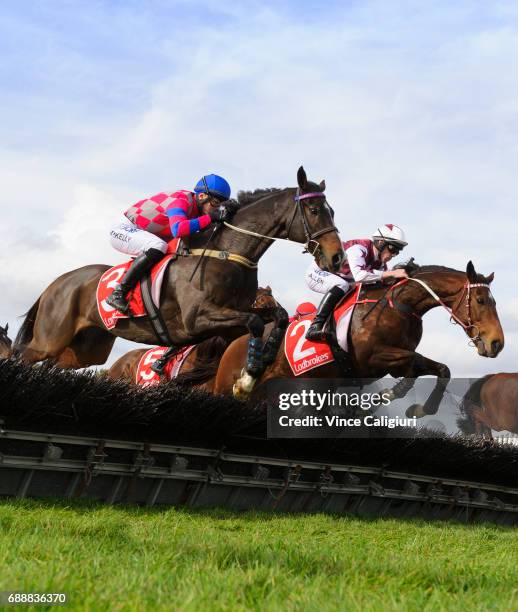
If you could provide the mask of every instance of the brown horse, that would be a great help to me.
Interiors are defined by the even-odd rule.
[[[466,434],[471,433],[480,434],[492,438],[492,430],[499,431],[508,431],[518,434],[518,373],[501,373],[486,376],[474,382],[464,396],[460,408],[462,416],[457,420],[460,429]]]
[[[200,342],[211,337],[220,336],[229,341],[252,329],[255,335],[262,334],[264,323],[250,311],[257,289],[257,263],[275,239],[285,239],[304,244],[323,269],[333,271],[340,269],[344,254],[330,208],[324,197],[325,181],[318,184],[308,181],[302,166],[297,173],[298,189],[269,190],[245,194],[245,202],[236,213],[231,224],[227,223],[217,231],[195,275],[191,278],[212,230],[196,233],[190,239],[189,249],[197,251],[186,257],[181,257],[170,265],[166,274],[161,310],[174,346],[179,347]],[[156,336],[147,317],[122,319],[112,331],[106,331],[97,311],[96,290],[100,277],[109,267],[105,265],[91,265],[64,274],[52,283],[29,310],[15,341],[15,349],[26,361],[33,362],[48,359],[63,367],[79,368],[106,362],[116,336],[147,344],[156,343]]]
[[[1,325],[0,328],[0,358],[9,358],[12,353],[12,342],[8,335],[8,325],[7,323],[4,329]]]
[[[494,276],[485,277],[475,271],[473,264],[469,262],[465,273],[440,266],[421,266],[408,271],[412,279],[399,282],[390,288],[382,287],[369,288],[364,293],[374,302],[356,305],[349,330],[349,356],[351,369],[348,377],[378,379],[388,374],[395,378],[404,377],[391,391],[393,398],[402,397],[413,387],[415,377],[429,375],[438,376],[435,388],[424,405],[415,404],[407,410],[407,416],[422,416],[436,413],[450,377],[450,372],[447,366],[422,355],[415,350],[421,340],[423,329],[421,317],[434,307],[443,306],[454,321],[461,325],[481,356],[496,357],[504,345],[504,338],[493,298],[489,288]],[[214,387],[214,393],[230,394],[243,366],[247,338],[243,337],[231,343],[221,359]],[[272,378],[293,378],[293,373],[285,355],[283,341],[275,359],[264,371],[257,382],[261,383]],[[344,371],[336,361],[308,371],[304,376],[322,378],[344,378]]]
[[[215,337],[204,341],[196,346],[186,357],[181,366],[175,383],[198,387],[208,392],[212,391],[219,360],[229,344],[222,337]],[[142,357],[150,349],[135,349],[121,356],[108,370],[107,376],[113,379],[121,379],[132,383],[136,382],[138,366]],[[268,286],[264,288],[259,287],[251,311],[259,316],[266,322],[274,322],[277,311],[280,306],[273,296],[271,288]]]
[[[197,345],[186,357],[182,364],[175,382],[180,385],[195,386],[208,392],[212,392],[219,360],[229,343],[222,338],[218,336],[206,340]],[[107,376],[113,380],[122,379],[132,384],[136,384],[137,369],[142,357],[150,348],[135,349],[121,356],[108,370]]]

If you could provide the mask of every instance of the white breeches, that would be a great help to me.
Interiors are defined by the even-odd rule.
[[[335,274],[320,269],[316,263],[312,262],[306,271],[305,280],[308,287],[314,291],[324,294],[328,292],[332,287],[337,286],[344,290],[345,293],[349,290],[350,284],[347,280]]]
[[[159,250],[166,254],[168,246],[166,242],[157,236],[140,228],[123,215],[112,227],[110,233],[110,241],[112,246],[119,251],[132,256],[139,256],[151,248]]]

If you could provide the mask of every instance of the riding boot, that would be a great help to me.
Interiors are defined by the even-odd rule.
[[[135,258],[126,272],[121,281],[110,295],[106,299],[106,303],[125,315],[129,312],[129,305],[127,295],[137,284],[149,269],[151,268],[164,257],[164,253],[158,249],[151,248],[141,255]]]
[[[174,346],[170,346],[163,354],[163,355],[156,360],[151,366],[151,370],[160,376],[163,374],[164,370],[167,365],[169,361],[179,350],[179,348]]]
[[[333,312],[335,307],[346,294],[346,291],[337,286],[334,286],[327,292],[321,301],[313,321],[306,334],[306,339],[315,342],[326,342],[327,336],[324,327],[329,317]]]

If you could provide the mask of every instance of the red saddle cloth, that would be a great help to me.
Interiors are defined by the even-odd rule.
[[[111,331],[116,325],[118,320],[124,318],[147,316],[142,297],[142,291],[140,281],[137,285],[129,294],[129,300],[131,311],[131,315],[121,313],[106,303],[106,299],[120,282],[126,271],[133,261],[130,261],[111,268],[104,273],[99,281],[96,294],[98,311],[101,318],[106,328]],[[151,276],[152,298],[158,308],[160,305],[160,295],[164,274],[174,255],[167,255],[151,269]]]
[[[146,387],[158,384],[161,378],[150,367],[164,354],[168,347],[156,347],[147,351],[141,358],[137,367],[135,382],[142,387]],[[185,360],[189,354],[195,347],[195,344],[185,347],[171,358],[164,369],[164,373],[166,380],[172,380],[176,378]]]
[[[334,357],[328,344],[324,342],[314,342],[307,340],[305,336],[315,316],[315,311],[307,315],[293,317],[286,331],[285,340],[285,355],[295,376],[299,376],[313,369],[334,361]],[[359,293],[362,285],[358,284],[353,292],[348,295],[333,312],[336,324],[353,309],[357,302]],[[304,312],[305,308],[299,305],[297,313]]]

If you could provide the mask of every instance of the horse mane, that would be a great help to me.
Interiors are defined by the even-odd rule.
[[[266,188],[256,189],[252,191],[248,191],[240,190],[237,195],[237,200],[240,206],[245,206],[254,202],[260,199],[279,192],[284,191],[284,189],[276,188]]]
[[[446,266],[438,265],[421,265],[413,264],[417,267],[410,272],[410,276],[415,276],[419,274],[428,273],[440,272],[453,273],[464,274],[466,273]]]
[[[413,277],[421,274],[430,273],[441,273],[439,272],[458,274],[465,276],[467,272],[463,271],[454,269],[446,266],[436,265],[427,265],[419,266],[413,262],[411,270],[407,270],[410,277]],[[476,272],[477,276],[477,282],[481,282],[483,283],[487,282],[487,277],[481,273]]]

